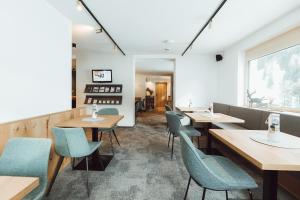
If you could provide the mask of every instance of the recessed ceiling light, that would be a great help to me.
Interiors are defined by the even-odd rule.
[[[164,40],[163,43],[168,44],[172,44],[176,42],[173,40]]]
[[[102,28],[97,28],[96,31],[96,33],[102,33],[103,29],[102,31]]]

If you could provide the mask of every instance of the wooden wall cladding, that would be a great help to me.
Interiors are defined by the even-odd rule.
[[[54,147],[54,140],[51,129],[58,123],[72,118],[81,116],[86,114],[86,110],[84,106],[80,108],[77,108],[72,110],[40,116],[12,122],[0,124],[0,155],[3,150],[5,145],[9,138],[16,137],[26,137],[45,138],[49,138],[53,140],[52,144],[49,163],[48,171],[48,175],[49,179],[52,178],[54,171],[58,161],[58,156],[55,152]],[[63,165],[62,170],[70,161],[70,159],[65,159]]]

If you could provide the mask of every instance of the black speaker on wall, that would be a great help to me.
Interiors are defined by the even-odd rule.
[[[216,57],[216,61],[218,62],[223,60],[223,56],[221,54],[217,54]]]

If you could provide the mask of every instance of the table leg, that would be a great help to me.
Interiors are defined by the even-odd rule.
[[[97,149],[89,158],[89,163],[88,161],[89,166],[89,170],[94,171],[105,171],[105,169],[114,156],[112,155],[99,155],[99,153]],[[84,159],[79,162],[79,164],[73,169],[78,170],[86,170],[86,163],[85,159]],[[92,140],[93,142],[97,142],[98,140],[98,128],[92,128]]]
[[[269,170],[265,170],[263,173],[263,200],[277,200],[277,186],[278,172],[276,171]]]
[[[212,154],[212,137],[210,133],[209,132],[209,128],[210,130],[212,126],[211,123],[208,123],[206,127],[207,141],[207,152],[205,153],[210,154]]]

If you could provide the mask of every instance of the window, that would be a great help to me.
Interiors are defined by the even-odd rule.
[[[271,54],[270,54],[260,58],[249,61],[248,78],[248,86],[247,97],[249,104],[255,107],[288,108],[300,108],[300,44]]]

